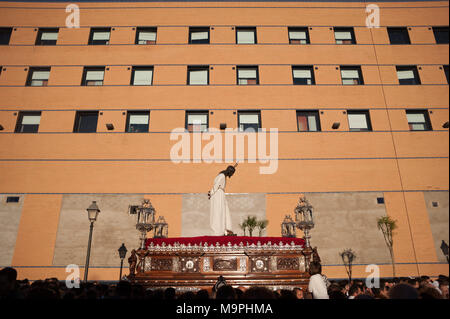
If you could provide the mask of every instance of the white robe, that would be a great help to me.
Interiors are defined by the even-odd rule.
[[[225,194],[226,177],[222,172],[215,178],[213,187],[210,192],[211,197],[210,200],[210,226],[213,232],[213,236],[221,236],[226,235],[226,230],[232,230],[231,218],[228,206],[226,201]]]

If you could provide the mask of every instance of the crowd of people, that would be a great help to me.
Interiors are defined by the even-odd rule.
[[[449,280],[447,276],[441,275],[434,280],[427,276],[422,276],[417,278],[407,277],[403,278],[381,279],[379,287],[367,287],[365,280],[341,280],[337,281],[329,280],[321,274],[320,264],[311,263],[311,277],[308,289],[296,288],[292,290],[284,289],[276,291],[263,287],[254,287],[247,289],[241,287],[235,288],[225,282],[220,285],[216,285],[209,290],[189,291],[177,290],[173,288],[158,289],[146,288],[139,284],[133,284],[128,281],[123,281],[108,284],[99,282],[81,282],[79,288],[68,288],[66,282],[53,278],[31,282],[27,280],[17,280],[17,271],[9,267],[0,270],[0,300],[23,299],[34,300],[51,299],[55,300],[98,299],[185,300],[208,300],[212,299],[225,300],[245,300],[268,299],[277,300],[312,299],[449,299]]]

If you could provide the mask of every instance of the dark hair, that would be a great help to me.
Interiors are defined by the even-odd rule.
[[[392,299],[418,299],[418,293],[416,289],[411,286],[407,284],[399,284],[390,289],[389,294],[389,298]]]
[[[267,288],[263,287],[253,287],[249,289],[244,293],[243,299],[249,300],[262,299],[276,299],[274,292],[273,292]]]
[[[311,276],[317,274],[321,274],[322,270],[322,267],[320,263],[316,262],[312,262],[310,263],[309,272]]]
[[[350,286],[349,291],[349,296],[351,296],[357,292],[359,291],[357,290],[361,290],[361,286],[359,284],[355,283],[354,284]]]
[[[329,294],[329,299],[347,299],[344,293],[338,290],[332,290]]]
[[[164,299],[169,300],[175,300],[176,296],[176,292],[174,288],[171,287],[167,288],[164,292]]]
[[[236,293],[233,287],[229,285],[224,285],[218,289],[216,295],[216,299],[222,299],[231,300],[235,300],[236,298]]]
[[[235,172],[235,168],[234,167],[230,165],[231,166],[229,166],[224,170],[219,173],[219,174],[223,173],[225,176],[229,176],[229,173],[233,173]]]
[[[204,289],[200,290],[196,293],[196,299],[199,300],[208,300],[210,297],[208,291]]]
[[[293,291],[284,289],[280,291],[280,299],[283,300],[292,300],[297,299],[296,296]]]
[[[443,299],[442,296],[437,289],[430,287],[425,287],[421,289],[420,288],[419,293],[420,299]]]
[[[15,282],[17,278],[17,272],[14,268],[8,267],[4,267],[0,272],[0,276],[3,276],[7,278],[8,282]]]

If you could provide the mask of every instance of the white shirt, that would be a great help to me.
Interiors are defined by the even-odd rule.
[[[310,277],[309,285],[308,287],[308,291],[313,294],[313,298],[316,299],[329,299],[326,282],[325,278],[320,274],[317,274]]]

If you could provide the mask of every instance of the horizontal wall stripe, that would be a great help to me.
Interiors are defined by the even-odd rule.
[[[279,134],[286,133],[294,133],[305,134],[312,133],[310,134],[331,133],[349,133],[353,134],[374,133],[408,133],[417,134],[421,133],[444,132],[448,133],[450,131],[447,129],[435,129],[437,130],[423,131],[395,130],[389,131],[346,131],[342,130],[340,131],[326,130],[311,132],[313,131],[306,131],[302,132],[298,131],[278,131]],[[0,132],[0,135],[5,134],[9,134],[30,136],[30,134],[37,134],[41,135],[48,134],[78,134],[82,135],[97,134],[133,134],[149,134],[147,135],[156,134],[169,134],[173,132],[169,131],[160,131],[141,133],[135,133],[125,132],[101,132],[89,133],[67,132],[49,132],[27,133],[5,132]],[[186,131],[184,132],[176,132],[176,134],[194,134],[191,132]],[[244,134],[248,134],[248,132],[232,132],[235,133]],[[266,133],[270,133],[270,131],[266,131]]]
[[[449,84],[436,83],[438,84],[403,85],[397,84],[373,84],[355,85],[333,84],[325,84],[305,85],[283,84],[267,84],[249,85],[227,84],[220,84],[198,85],[176,84],[159,84],[146,86],[146,88],[157,87],[200,87],[206,88],[207,87],[260,87],[275,86],[279,87],[284,86],[292,86],[305,88],[306,87],[317,87],[324,86],[331,87],[329,86],[342,87],[353,87],[351,88],[360,87],[377,87],[390,86],[413,87],[440,86],[449,86]],[[142,90],[143,86],[135,86],[127,84],[128,85],[107,85],[95,86],[73,85],[48,85],[44,87],[31,86],[19,85],[0,85],[0,87],[10,88],[15,87],[26,87],[32,89],[39,90],[37,89],[54,88],[81,87],[82,88],[97,89],[101,87],[138,87]]]

